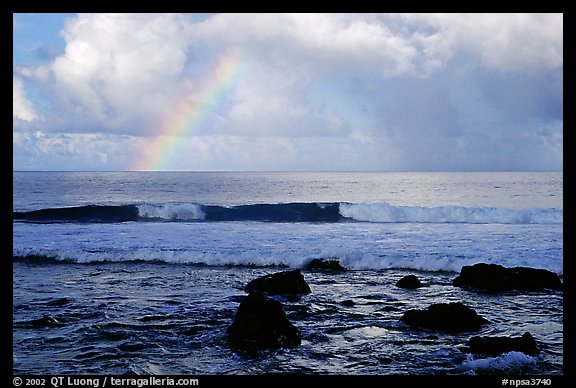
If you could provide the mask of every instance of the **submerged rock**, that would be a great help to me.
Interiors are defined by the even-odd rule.
[[[446,332],[451,333],[456,333],[472,331],[478,331],[483,324],[488,323],[486,319],[480,316],[472,309],[459,302],[453,302],[451,303],[444,303],[434,304],[423,310],[416,309],[405,312],[401,318],[402,321],[411,326],[419,328]]]
[[[306,264],[305,269],[310,270],[323,270],[340,271],[344,271],[346,270],[340,263],[338,259],[331,259],[315,258]]]
[[[407,275],[400,279],[395,285],[400,288],[411,289],[416,289],[422,287],[423,287],[423,285],[415,275]]]
[[[492,337],[482,336],[474,336],[468,341],[467,346],[461,349],[465,353],[479,354],[489,356],[497,356],[501,354],[514,351],[521,352],[528,355],[535,355],[539,353],[539,349],[533,336],[529,332],[525,332],[521,337],[510,337],[496,336]]]
[[[299,269],[296,270],[279,272],[257,278],[251,281],[246,285],[244,290],[249,293],[252,292],[259,292],[271,294],[291,294],[291,295],[307,293],[311,292],[310,288]]]
[[[291,324],[287,318],[281,303],[275,300],[270,299],[259,293],[251,293],[240,303],[233,322],[227,329],[227,336],[232,346],[236,347],[254,349],[287,347],[298,346],[301,342],[300,332],[295,326]]]
[[[49,306],[58,307],[66,305],[70,303],[71,303],[70,299],[66,297],[64,297],[62,298],[56,299],[46,302],[46,305]]]
[[[517,290],[524,291],[542,291],[546,289],[558,290],[562,290],[563,285],[559,277],[556,273],[546,270],[526,267],[517,267],[509,268],[494,264],[479,263],[471,266],[463,266],[460,273],[453,281],[453,285],[459,287],[468,287],[475,288],[491,292],[497,292]]]
[[[49,327],[49,328],[65,326],[65,324],[61,322],[53,316],[49,315],[45,315],[40,318],[23,322],[14,322],[14,325],[17,326],[32,327],[36,328]]]

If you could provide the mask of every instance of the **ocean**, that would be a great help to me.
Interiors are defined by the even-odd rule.
[[[463,266],[486,263],[547,269],[563,277],[563,176],[562,172],[407,173],[189,172],[13,172],[13,373],[41,375],[85,374],[142,375],[255,375],[278,374],[325,375],[563,375],[563,295],[561,291],[487,293],[451,285]],[[279,297],[289,320],[301,331],[302,343],[295,347],[255,351],[230,348],[225,331],[232,322],[247,283],[258,276],[299,268],[313,292],[297,297]],[[399,320],[406,310],[447,302],[462,302],[490,321],[479,332],[452,334],[412,328]],[[484,358],[461,351],[471,336],[520,336],[528,330],[535,338],[541,353],[531,356],[517,351]],[[338,260],[346,272],[314,271],[303,268],[314,258]],[[425,286],[412,291],[396,287],[394,283],[407,274],[416,275]]]

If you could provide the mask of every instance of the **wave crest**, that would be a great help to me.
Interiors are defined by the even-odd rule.
[[[562,211],[557,209],[519,209],[497,208],[452,206],[427,207],[413,206],[400,207],[391,205],[387,203],[363,204],[355,204],[341,203],[340,208],[341,216],[358,221],[388,223],[412,222],[425,223],[477,223],[526,224],[555,224],[562,223]]]
[[[206,215],[202,208],[202,206],[197,204],[167,204],[161,205],[143,204],[137,206],[139,218],[158,219],[178,221],[183,221],[204,220]]]
[[[315,222],[320,223],[357,221],[362,222],[387,223],[462,223],[489,224],[493,223],[512,224],[563,224],[563,211],[559,209],[520,209],[450,206],[427,207],[413,206],[395,206],[385,202],[369,204],[337,203],[291,203],[269,204],[251,204],[232,206],[205,205],[192,203],[121,205],[91,205],[62,208],[52,208],[23,212],[13,212],[13,220],[48,223],[53,222],[108,223],[135,221],[209,221],[213,222],[226,221],[295,222]]]

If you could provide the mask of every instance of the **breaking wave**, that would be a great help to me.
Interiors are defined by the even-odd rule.
[[[135,222],[197,221],[216,222],[239,221],[284,222],[347,222],[402,223],[412,222],[417,223],[461,223],[488,224],[492,223],[513,224],[563,224],[563,211],[559,209],[522,209],[450,206],[427,207],[415,206],[396,206],[386,203],[359,204],[347,203],[292,203],[270,204],[251,204],[232,206],[206,205],[191,203],[171,203],[166,204],[104,205],[89,205],[13,212],[13,220],[25,222],[48,223],[102,223]]]

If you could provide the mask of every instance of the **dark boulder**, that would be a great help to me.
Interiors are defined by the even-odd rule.
[[[521,337],[506,337],[498,336],[494,337],[476,336],[472,337],[462,351],[466,353],[479,354],[485,356],[497,356],[504,353],[515,351],[521,352],[530,355],[535,355],[539,353],[539,349],[533,336],[529,332],[525,332]]]
[[[509,268],[494,264],[479,263],[471,266],[463,266],[460,273],[453,281],[453,285],[459,287],[468,287],[475,288],[490,292],[499,292],[516,290],[523,291],[542,291],[546,289],[558,290],[562,290],[562,282],[557,274],[548,270],[525,267],[517,267]]]
[[[422,284],[419,280],[415,275],[407,275],[400,279],[395,285],[400,288],[411,289],[416,289],[424,286]]]
[[[344,271],[346,270],[340,263],[337,259],[331,259],[315,258],[306,264],[305,269],[310,270],[323,270],[340,271]]]
[[[402,321],[411,326],[419,328],[445,332],[450,333],[456,333],[480,330],[481,325],[489,322],[477,314],[476,311],[459,302],[445,303],[434,304],[423,310],[416,309],[405,312],[401,318]]]
[[[311,291],[299,269],[296,270],[279,272],[257,278],[251,281],[246,285],[244,290],[249,293],[252,292],[261,292],[269,294],[284,294],[293,295],[297,294],[310,293]]]
[[[284,311],[282,304],[275,300],[270,299],[259,293],[250,293],[240,304],[236,313],[233,323],[228,327],[227,332],[228,339],[233,347],[252,349],[275,348],[296,346],[301,343],[301,338],[299,330],[289,322]]]

